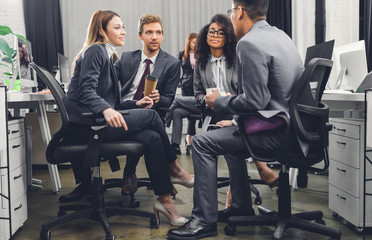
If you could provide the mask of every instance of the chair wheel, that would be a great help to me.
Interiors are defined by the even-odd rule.
[[[359,234],[363,232],[363,227],[356,227],[355,226],[354,231]]]
[[[51,231],[49,230],[45,231],[41,231],[40,234],[40,240],[51,240]]]
[[[176,198],[176,194],[172,191],[171,193],[172,199],[175,199]]]
[[[336,212],[332,211],[332,216],[335,218],[339,216]]]
[[[231,236],[235,235],[236,231],[236,226],[230,224],[226,226],[225,227],[224,229],[225,235],[230,236]]]
[[[115,238],[116,237],[112,235],[111,236],[107,236],[106,235],[105,240],[114,240]]]
[[[322,219],[317,219],[319,220],[315,220],[315,222],[322,225],[326,225],[325,221]]]
[[[154,218],[151,218],[150,221],[150,227],[151,229],[155,229],[159,228],[159,223],[158,219]]]
[[[140,205],[140,201],[135,199],[131,199],[130,204],[131,207],[134,208],[138,208]]]
[[[63,216],[67,214],[67,212],[63,210],[59,210],[57,216],[58,217],[59,217]]]
[[[262,203],[262,198],[260,197],[256,197],[254,201],[255,205],[261,205]]]

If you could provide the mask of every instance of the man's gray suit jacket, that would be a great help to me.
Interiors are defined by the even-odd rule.
[[[260,110],[273,110],[288,111],[289,103],[291,96],[293,86],[300,77],[303,71],[303,66],[302,61],[294,44],[290,38],[282,31],[269,25],[265,20],[260,20],[253,25],[248,33],[237,43],[238,96],[217,97],[215,104],[215,112],[222,114],[242,114],[248,112]]]

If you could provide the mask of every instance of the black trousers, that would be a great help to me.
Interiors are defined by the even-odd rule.
[[[173,161],[175,161],[177,157],[170,145],[169,139],[165,131],[164,124],[156,111],[148,109],[133,109],[129,111],[129,115],[123,115],[128,127],[128,131],[125,131],[124,128],[113,128],[109,126],[104,129],[102,133],[102,141],[107,142],[130,140],[142,143],[145,147],[144,157],[146,166],[154,191],[156,195],[166,194],[172,192],[172,186],[168,171],[168,164]],[[74,123],[70,123],[66,141],[73,143],[87,143],[90,130],[90,126]],[[89,182],[91,178],[91,172],[90,168],[83,167],[83,159],[79,159],[71,161],[76,181],[76,183],[85,182]]]

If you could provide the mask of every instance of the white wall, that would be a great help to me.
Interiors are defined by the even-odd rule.
[[[349,43],[355,42],[359,40],[359,0],[326,0],[326,23],[327,21],[326,30],[326,40],[336,39],[335,46],[343,45]]]
[[[112,0],[108,1],[96,0],[81,0],[77,1],[71,0],[61,0],[62,21],[63,29],[65,54],[71,61],[79,51],[85,39],[86,31],[90,18],[94,11],[99,9],[104,10],[110,9],[118,13],[121,17],[124,23],[127,34],[124,48],[118,49],[119,55],[123,50],[127,51],[142,48],[141,43],[138,38],[137,29],[138,19],[143,15],[147,13],[152,13],[157,15],[162,19],[164,27],[164,39],[162,45],[162,49],[175,56],[184,48],[185,40],[190,32],[197,32],[207,23],[214,14],[220,13],[224,13],[231,8],[231,1],[227,0],[135,0]]]
[[[305,0],[307,1],[292,0],[292,38],[298,50],[303,61],[304,61],[306,53],[307,47],[315,45],[315,0]]]

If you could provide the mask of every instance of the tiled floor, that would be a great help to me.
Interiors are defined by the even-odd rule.
[[[18,240],[38,239],[42,223],[55,217],[59,207],[58,196],[70,192],[74,187],[74,181],[72,170],[66,166],[59,169],[62,186],[60,194],[52,193],[48,170],[44,168],[34,168],[33,177],[43,180],[44,190],[38,190],[30,191],[28,197],[28,218],[23,227],[15,235],[13,239]],[[351,227],[342,224],[340,220],[334,219],[328,207],[328,176],[309,174],[309,184],[308,189],[292,191],[292,212],[299,212],[307,210],[322,210],[324,214],[325,225],[341,229],[343,234],[342,239],[349,240],[362,239],[362,235],[355,234]],[[166,239],[166,233],[171,227],[165,217],[161,215],[161,223],[159,229],[150,229],[148,220],[137,217],[110,217],[110,225],[113,233],[117,239]],[[77,220],[77,221],[56,227],[52,229],[52,239],[87,240],[103,240],[105,235],[99,223],[86,220]],[[238,227],[236,235],[231,237],[224,234],[224,223],[218,223],[219,235],[213,239],[270,239],[274,227]],[[178,193],[174,202],[181,216],[190,216],[192,208],[192,189],[188,189],[182,186],[177,186]],[[136,198],[141,202],[140,210],[152,211],[152,204],[156,198],[151,190],[142,187],[136,194]],[[277,195],[266,186],[258,186],[263,199],[263,205],[275,209],[277,204]],[[329,238],[297,230],[288,230],[286,239],[327,239]],[[129,198],[120,196],[120,189],[106,190],[106,200],[122,201],[124,205],[129,205]],[[183,154],[178,159],[181,165],[189,171],[193,173],[192,158]],[[121,177],[122,171],[112,173],[107,164],[103,163],[101,175],[106,178]],[[219,158],[218,176],[228,176],[224,159]],[[219,209],[223,209],[227,188],[220,188],[219,193]],[[137,175],[141,177],[148,176],[142,159],[137,169]],[[248,163],[249,173],[254,179],[258,175],[253,163]],[[366,239],[372,239],[371,233]],[[124,164],[123,158],[120,164]]]

